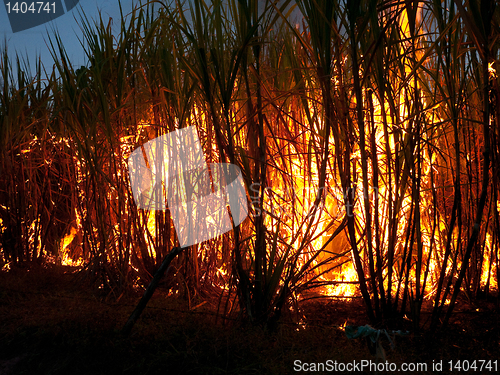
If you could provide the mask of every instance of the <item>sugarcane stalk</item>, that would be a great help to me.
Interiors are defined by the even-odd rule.
[[[143,296],[134,310],[127,321],[122,330],[122,334],[129,335],[134,325],[140,316],[142,312],[151,298],[165,272],[174,258],[182,252],[183,248],[179,247],[174,247],[170,253],[166,255],[162,263],[159,268],[154,275],[153,279],[148,286]]]

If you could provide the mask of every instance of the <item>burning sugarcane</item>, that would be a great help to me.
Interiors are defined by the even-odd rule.
[[[122,329],[122,333],[128,335],[150,299],[173,259],[187,247],[216,237],[238,226],[246,217],[248,213],[245,190],[240,170],[236,165],[222,163],[210,165],[210,173],[207,166],[195,127],[186,127],[157,138],[136,149],[129,157],[129,174],[135,202],[141,208],[151,210],[166,210],[165,194],[177,233],[180,246],[173,248],[165,257],[137,306]]]

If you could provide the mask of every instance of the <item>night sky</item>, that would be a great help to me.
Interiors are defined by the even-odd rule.
[[[6,2],[15,3],[15,0],[5,0],[4,4],[0,4],[0,51],[4,51],[5,42],[13,63],[16,52],[23,58],[28,58],[33,75],[37,56],[41,56],[43,65],[50,72],[54,63],[48,47],[48,36],[53,34],[54,29],[58,29],[71,63],[77,68],[88,63],[81,42],[83,34],[80,28],[81,11],[85,14],[89,20],[95,20],[99,18],[99,10],[106,23],[112,17],[115,35],[119,33],[120,19],[119,0],[80,0],[77,6],[65,14],[48,23],[15,33],[12,32],[7,13]],[[124,14],[129,14],[134,6],[140,4],[141,0],[121,0],[122,7]],[[292,18],[293,22],[301,18],[299,10],[295,9]],[[31,4],[32,0],[23,0]],[[142,0],[142,4],[148,3],[146,0]],[[266,1],[261,1],[262,5]]]
[[[82,40],[83,33],[80,29],[80,12],[84,12],[89,19],[98,19],[100,10],[102,13],[103,19],[107,21],[111,17],[114,21],[113,25],[116,33],[119,29],[120,21],[120,13],[118,0],[80,0],[79,4],[72,10],[50,22],[33,28],[15,33],[13,33],[10,25],[5,4],[0,4],[0,51],[3,51],[6,44],[13,63],[16,52],[23,58],[27,57],[33,72],[37,56],[41,56],[42,62],[46,69],[51,70],[53,64],[53,60],[48,48],[48,35],[51,35],[54,28],[59,31],[68,55],[73,66],[77,67],[87,64],[85,53],[79,39]],[[139,0],[121,0],[122,7],[125,14],[130,12],[133,4],[139,4]],[[12,5],[16,1],[9,0]]]

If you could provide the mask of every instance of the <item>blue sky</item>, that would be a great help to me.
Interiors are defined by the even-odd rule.
[[[48,47],[49,40],[48,36],[53,34],[53,28],[58,30],[72,65],[77,68],[83,65],[88,65],[84,50],[79,40],[83,39],[83,34],[79,27],[80,19],[80,13],[84,12],[88,19],[98,19],[100,11],[105,22],[111,17],[114,21],[115,35],[119,33],[120,19],[119,0],[80,0],[77,6],[72,10],[50,22],[30,29],[13,33],[9,21],[5,5],[0,3],[0,51],[4,51],[5,43],[13,63],[16,51],[20,57],[29,61],[33,76],[37,57],[40,56],[44,67],[49,73],[52,69],[53,60]],[[125,14],[129,13],[133,7],[140,4],[141,0],[121,0],[122,8]],[[16,0],[6,0],[12,3]],[[23,0],[28,3],[33,0]],[[148,1],[142,0],[143,5]]]
[[[33,28],[15,33],[13,33],[10,26],[6,8],[4,4],[0,4],[0,51],[3,51],[6,42],[10,57],[14,57],[16,52],[22,57],[26,57],[33,69],[36,58],[40,56],[43,64],[49,71],[52,67],[53,61],[47,46],[48,42],[48,35],[52,34],[52,29],[56,27],[59,31],[63,42],[71,62],[74,66],[78,67],[82,65],[86,65],[86,59],[84,51],[78,38],[82,39],[83,34],[78,25],[80,19],[79,12],[83,11],[89,19],[97,19],[101,10],[104,21],[110,17],[115,20],[114,24],[118,32],[120,13],[118,0],[80,0],[79,4],[71,11],[57,18],[53,21]],[[129,12],[134,4],[139,4],[139,0],[121,0],[122,6],[125,13]],[[16,2],[11,0],[12,3]]]

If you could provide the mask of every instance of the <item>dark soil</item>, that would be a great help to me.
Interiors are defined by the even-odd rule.
[[[234,320],[224,322],[216,318],[216,310],[209,302],[188,310],[188,303],[181,298],[167,297],[160,290],[151,300],[128,338],[121,335],[120,330],[140,298],[140,293],[131,293],[120,298],[105,298],[76,280],[75,276],[62,267],[18,269],[0,273],[0,375],[27,374],[228,374],[294,374],[299,364],[310,364],[309,369],[321,369],[321,364],[345,364],[376,362],[363,339],[349,340],[344,331],[343,325],[364,325],[368,323],[361,300],[316,300],[302,303],[299,311],[291,311],[285,315],[274,332]],[[423,328],[422,333],[396,337],[393,350],[384,336],[382,341],[388,363],[398,367],[405,363],[426,363],[427,371],[421,370],[414,373],[436,373],[431,367],[443,360],[443,373],[468,373],[448,370],[449,361],[466,360],[477,365],[476,374],[495,373],[495,367],[479,369],[480,360],[495,361],[498,370],[500,358],[500,328],[498,302],[484,300],[472,304],[460,303],[448,328],[431,338]],[[349,373],[374,373],[367,370]],[[421,321],[426,322],[426,310]]]

